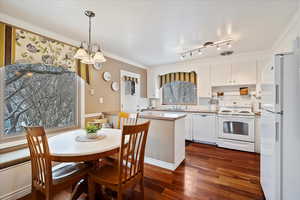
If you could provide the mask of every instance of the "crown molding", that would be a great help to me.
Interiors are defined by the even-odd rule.
[[[47,37],[52,38],[56,40],[64,42],[74,46],[78,46],[80,43],[80,41],[74,40],[70,38],[66,37],[63,36],[54,32],[39,27],[32,24],[16,18],[10,16],[3,13],[0,13],[0,21],[9,24],[13,26],[19,27]],[[104,56],[106,56],[120,61],[133,66],[145,69],[148,69],[148,67],[133,61],[129,59],[124,58],[113,53],[105,51],[102,52],[106,55]]]
[[[109,52],[105,51],[104,52],[107,57],[108,57],[112,58],[130,65],[134,65],[133,66],[145,69],[148,69],[148,67],[144,65],[142,65],[138,63],[133,61],[119,56]]]

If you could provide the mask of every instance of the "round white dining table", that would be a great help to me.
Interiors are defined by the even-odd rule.
[[[81,136],[86,134],[86,131],[83,129],[78,129],[65,132],[49,138],[48,141],[51,159],[51,160],[59,162],[70,162],[93,161],[98,160],[99,158],[111,155],[119,151],[121,143],[121,130],[117,129],[103,128],[96,133],[106,136],[102,139],[88,142],[80,142],[76,140],[76,136]]]

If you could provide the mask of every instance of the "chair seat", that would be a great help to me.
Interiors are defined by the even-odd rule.
[[[53,184],[58,184],[66,181],[71,178],[75,177],[79,175],[81,176],[82,174],[87,173],[88,169],[88,165],[84,163],[60,163],[60,164],[54,166],[52,169]]]

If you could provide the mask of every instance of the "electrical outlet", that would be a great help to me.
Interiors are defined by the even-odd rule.
[[[99,99],[99,103],[102,104],[103,104],[103,97],[100,97]]]

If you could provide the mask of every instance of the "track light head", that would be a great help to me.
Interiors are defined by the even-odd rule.
[[[198,49],[198,54],[201,55],[204,53],[200,50],[202,49]]]

